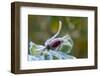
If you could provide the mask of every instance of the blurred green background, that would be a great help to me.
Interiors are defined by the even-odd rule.
[[[59,35],[59,37],[66,36],[64,35],[69,34],[71,37],[74,43],[73,50],[72,48],[71,55],[72,55],[78,58],[87,58],[88,56],[88,24],[87,26],[88,22],[88,18],[86,17],[77,17],[61,16],[51,16],[35,15],[28,15],[28,40],[31,41],[35,42],[37,44],[44,45],[44,43],[47,39],[51,37],[57,32],[59,24],[59,20],[63,21],[62,22],[62,27],[61,31]]]

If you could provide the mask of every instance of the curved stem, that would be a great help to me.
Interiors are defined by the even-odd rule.
[[[58,36],[61,30],[62,26],[62,22],[60,20],[59,23],[59,27],[57,33],[52,37],[49,39],[53,39]]]
[[[48,39],[45,43],[45,45],[49,45],[48,44],[50,41],[58,36],[61,30],[62,26],[62,24],[60,20],[59,23],[59,27],[57,33],[52,37]]]

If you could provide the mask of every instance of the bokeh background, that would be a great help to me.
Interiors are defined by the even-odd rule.
[[[59,35],[59,37],[66,36],[64,35],[69,34],[71,37],[74,43],[73,49],[72,50],[70,54],[78,58],[87,58],[88,56],[88,18],[86,17],[77,17],[61,16],[51,16],[35,15],[28,15],[28,41],[32,41],[36,43],[37,44],[44,45],[44,43],[47,39],[51,37],[57,32],[59,24],[59,20],[63,21],[62,22],[62,27],[61,31]]]

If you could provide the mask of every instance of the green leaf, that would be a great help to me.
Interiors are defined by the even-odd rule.
[[[71,47],[67,45],[62,45],[60,49],[58,49],[62,52],[67,53],[65,54],[69,53],[70,49],[71,51]]]
[[[59,57],[55,56],[53,56],[53,60],[61,59]]]
[[[59,51],[63,52],[67,54],[71,52],[73,46],[73,42],[70,36],[68,35],[64,35],[66,36],[62,37],[63,41],[64,41],[59,48]]]
[[[40,53],[39,49],[38,51],[37,48],[33,45],[31,49],[31,54],[34,55],[39,55]]]

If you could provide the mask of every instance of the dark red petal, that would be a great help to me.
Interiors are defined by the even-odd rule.
[[[58,47],[61,43],[61,41],[55,41],[51,43],[51,47],[54,48]]]

